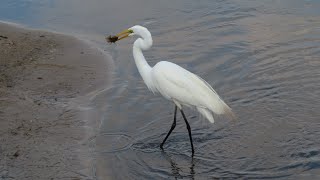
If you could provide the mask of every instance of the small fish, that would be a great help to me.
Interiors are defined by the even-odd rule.
[[[114,43],[119,40],[118,36],[114,36],[108,35],[110,36],[106,37],[106,41],[109,43]]]

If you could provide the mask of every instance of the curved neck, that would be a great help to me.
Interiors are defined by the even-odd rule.
[[[144,42],[141,38],[137,39],[134,43],[133,48],[133,54],[135,61],[137,67],[141,75],[141,73],[140,69],[142,70],[147,67],[151,68],[147,61],[146,60],[142,52],[142,50],[146,50],[150,48],[151,47],[146,48],[145,46],[146,46]]]
[[[152,45],[152,40],[151,35],[150,37],[151,39],[147,38],[148,39],[143,39],[139,38],[134,42],[133,49],[133,54],[135,62],[136,65],[138,70],[144,81],[150,90],[154,89],[153,88],[151,77],[150,73],[151,73],[152,68],[151,67],[146,60],[142,52],[142,50],[146,50],[150,48]]]

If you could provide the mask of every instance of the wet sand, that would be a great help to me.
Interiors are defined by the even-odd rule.
[[[94,137],[99,128],[101,115],[90,104],[90,99],[99,91],[106,89],[110,79],[109,71],[112,65],[108,56],[98,49],[74,37],[53,33],[33,30],[29,30],[11,25],[0,23],[0,179],[90,179],[94,178],[92,150],[95,146],[90,145],[90,138]]]

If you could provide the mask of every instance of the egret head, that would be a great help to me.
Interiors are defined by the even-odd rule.
[[[111,43],[115,43],[115,42],[130,36],[137,35],[141,36],[142,37],[147,37],[145,36],[151,37],[151,35],[149,31],[145,27],[138,25],[136,25],[132,27],[123,31],[118,34],[114,36],[109,35],[111,36],[106,37],[107,42]]]

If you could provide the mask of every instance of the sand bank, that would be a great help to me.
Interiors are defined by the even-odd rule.
[[[90,98],[98,91],[105,89],[110,81],[110,77],[108,73],[112,67],[109,57],[98,49],[74,37],[53,33],[26,29],[6,24],[0,22],[0,179],[92,179],[94,175],[92,153],[92,149],[88,144],[89,140],[98,130],[100,115],[90,104]]]

